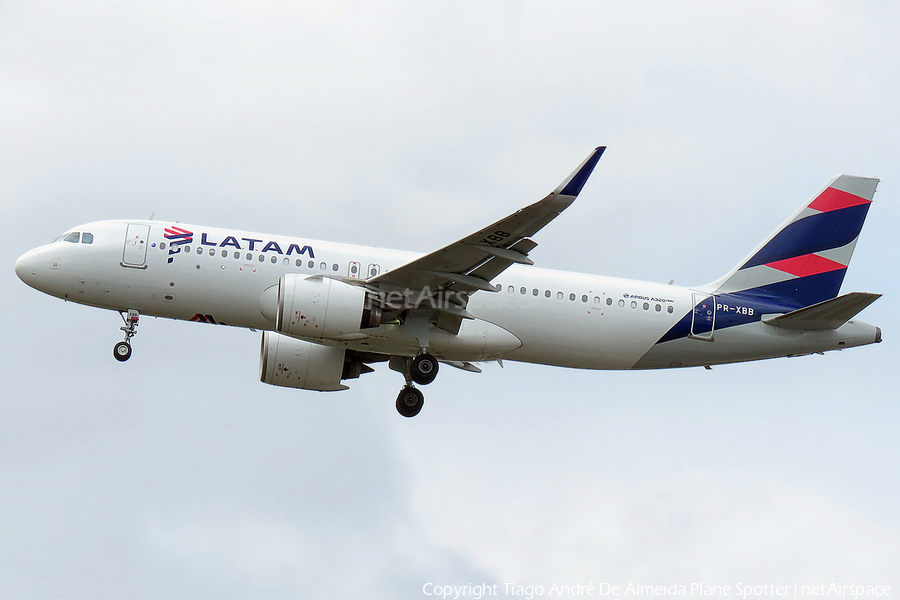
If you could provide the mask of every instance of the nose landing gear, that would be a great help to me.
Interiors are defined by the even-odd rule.
[[[130,341],[137,333],[137,328],[139,321],[139,312],[134,309],[130,309],[125,313],[120,312],[125,324],[121,329],[125,334],[125,339],[114,346],[113,354],[116,359],[121,362],[127,361],[132,356],[132,350]]]
[[[131,357],[132,349],[129,342],[122,341],[117,343],[114,347],[113,354],[116,359],[121,362],[127,361]]]

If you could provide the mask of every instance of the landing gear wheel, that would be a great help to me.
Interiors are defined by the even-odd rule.
[[[125,333],[125,339],[114,346],[113,354],[116,359],[121,362],[127,361],[131,357],[132,351],[130,343],[131,338],[137,334],[137,328],[139,320],[139,312],[135,309],[128,309],[127,312],[119,311],[125,325],[119,329]]]
[[[126,361],[130,358],[132,353],[132,349],[129,343],[123,341],[116,344],[113,352],[114,356],[118,361],[122,362]]]
[[[404,417],[410,418],[416,416],[421,411],[424,401],[424,397],[421,391],[413,387],[409,386],[402,389],[396,401],[396,410]]]
[[[410,369],[410,376],[413,381],[420,385],[427,385],[434,381],[438,373],[439,364],[436,358],[430,354],[424,353],[413,358]]]

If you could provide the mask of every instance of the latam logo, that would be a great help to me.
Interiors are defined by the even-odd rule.
[[[262,253],[271,252],[276,254],[289,256],[293,254],[306,255],[312,259],[316,258],[312,246],[293,243],[289,244],[285,252],[278,242],[272,241],[265,242],[261,239],[249,238],[239,238],[229,235],[218,241],[207,233],[201,233],[199,245],[206,246],[254,251]],[[175,226],[165,229],[165,237],[169,242],[169,256],[167,262],[172,264],[174,255],[182,253],[182,246],[193,243],[193,232]]]
[[[217,323],[217,322],[212,315],[195,314],[189,321],[197,322],[215,324],[225,324],[223,323]]]
[[[174,259],[174,255],[181,252],[181,246],[183,245],[192,243],[193,237],[193,232],[174,226],[170,228],[166,228],[164,237],[169,241],[169,256],[167,260],[168,265],[172,263]]]

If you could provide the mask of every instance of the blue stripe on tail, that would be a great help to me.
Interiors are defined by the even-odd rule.
[[[859,235],[867,214],[870,203],[813,215],[791,223],[782,230],[765,246],[740,268],[744,269],[786,259],[840,247],[850,243]]]

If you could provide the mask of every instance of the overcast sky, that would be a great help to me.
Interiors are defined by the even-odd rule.
[[[3,221],[0,374],[0,598],[137,599],[423,598],[422,584],[664,584],[828,584],[900,585],[900,443],[897,240],[900,184],[900,8],[893,2],[475,2],[225,1],[45,2],[0,2],[0,217]],[[23,285],[12,271],[16,257],[82,222],[145,217],[428,252],[544,196],[601,143],[610,146],[577,202],[537,236],[533,259],[544,267],[691,285],[719,278],[834,175],[846,173],[883,179],[842,290],[884,293],[861,317],[883,328],[885,343],[821,356],[701,369],[654,372],[587,372],[512,363],[487,365],[480,376],[444,368],[415,420],[400,418],[393,405],[403,379],[383,366],[336,395],[280,389],[258,382],[259,333],[144,318],[131,361],[117,364],[110,351],[121,336],[118,314],[58,301]]]

